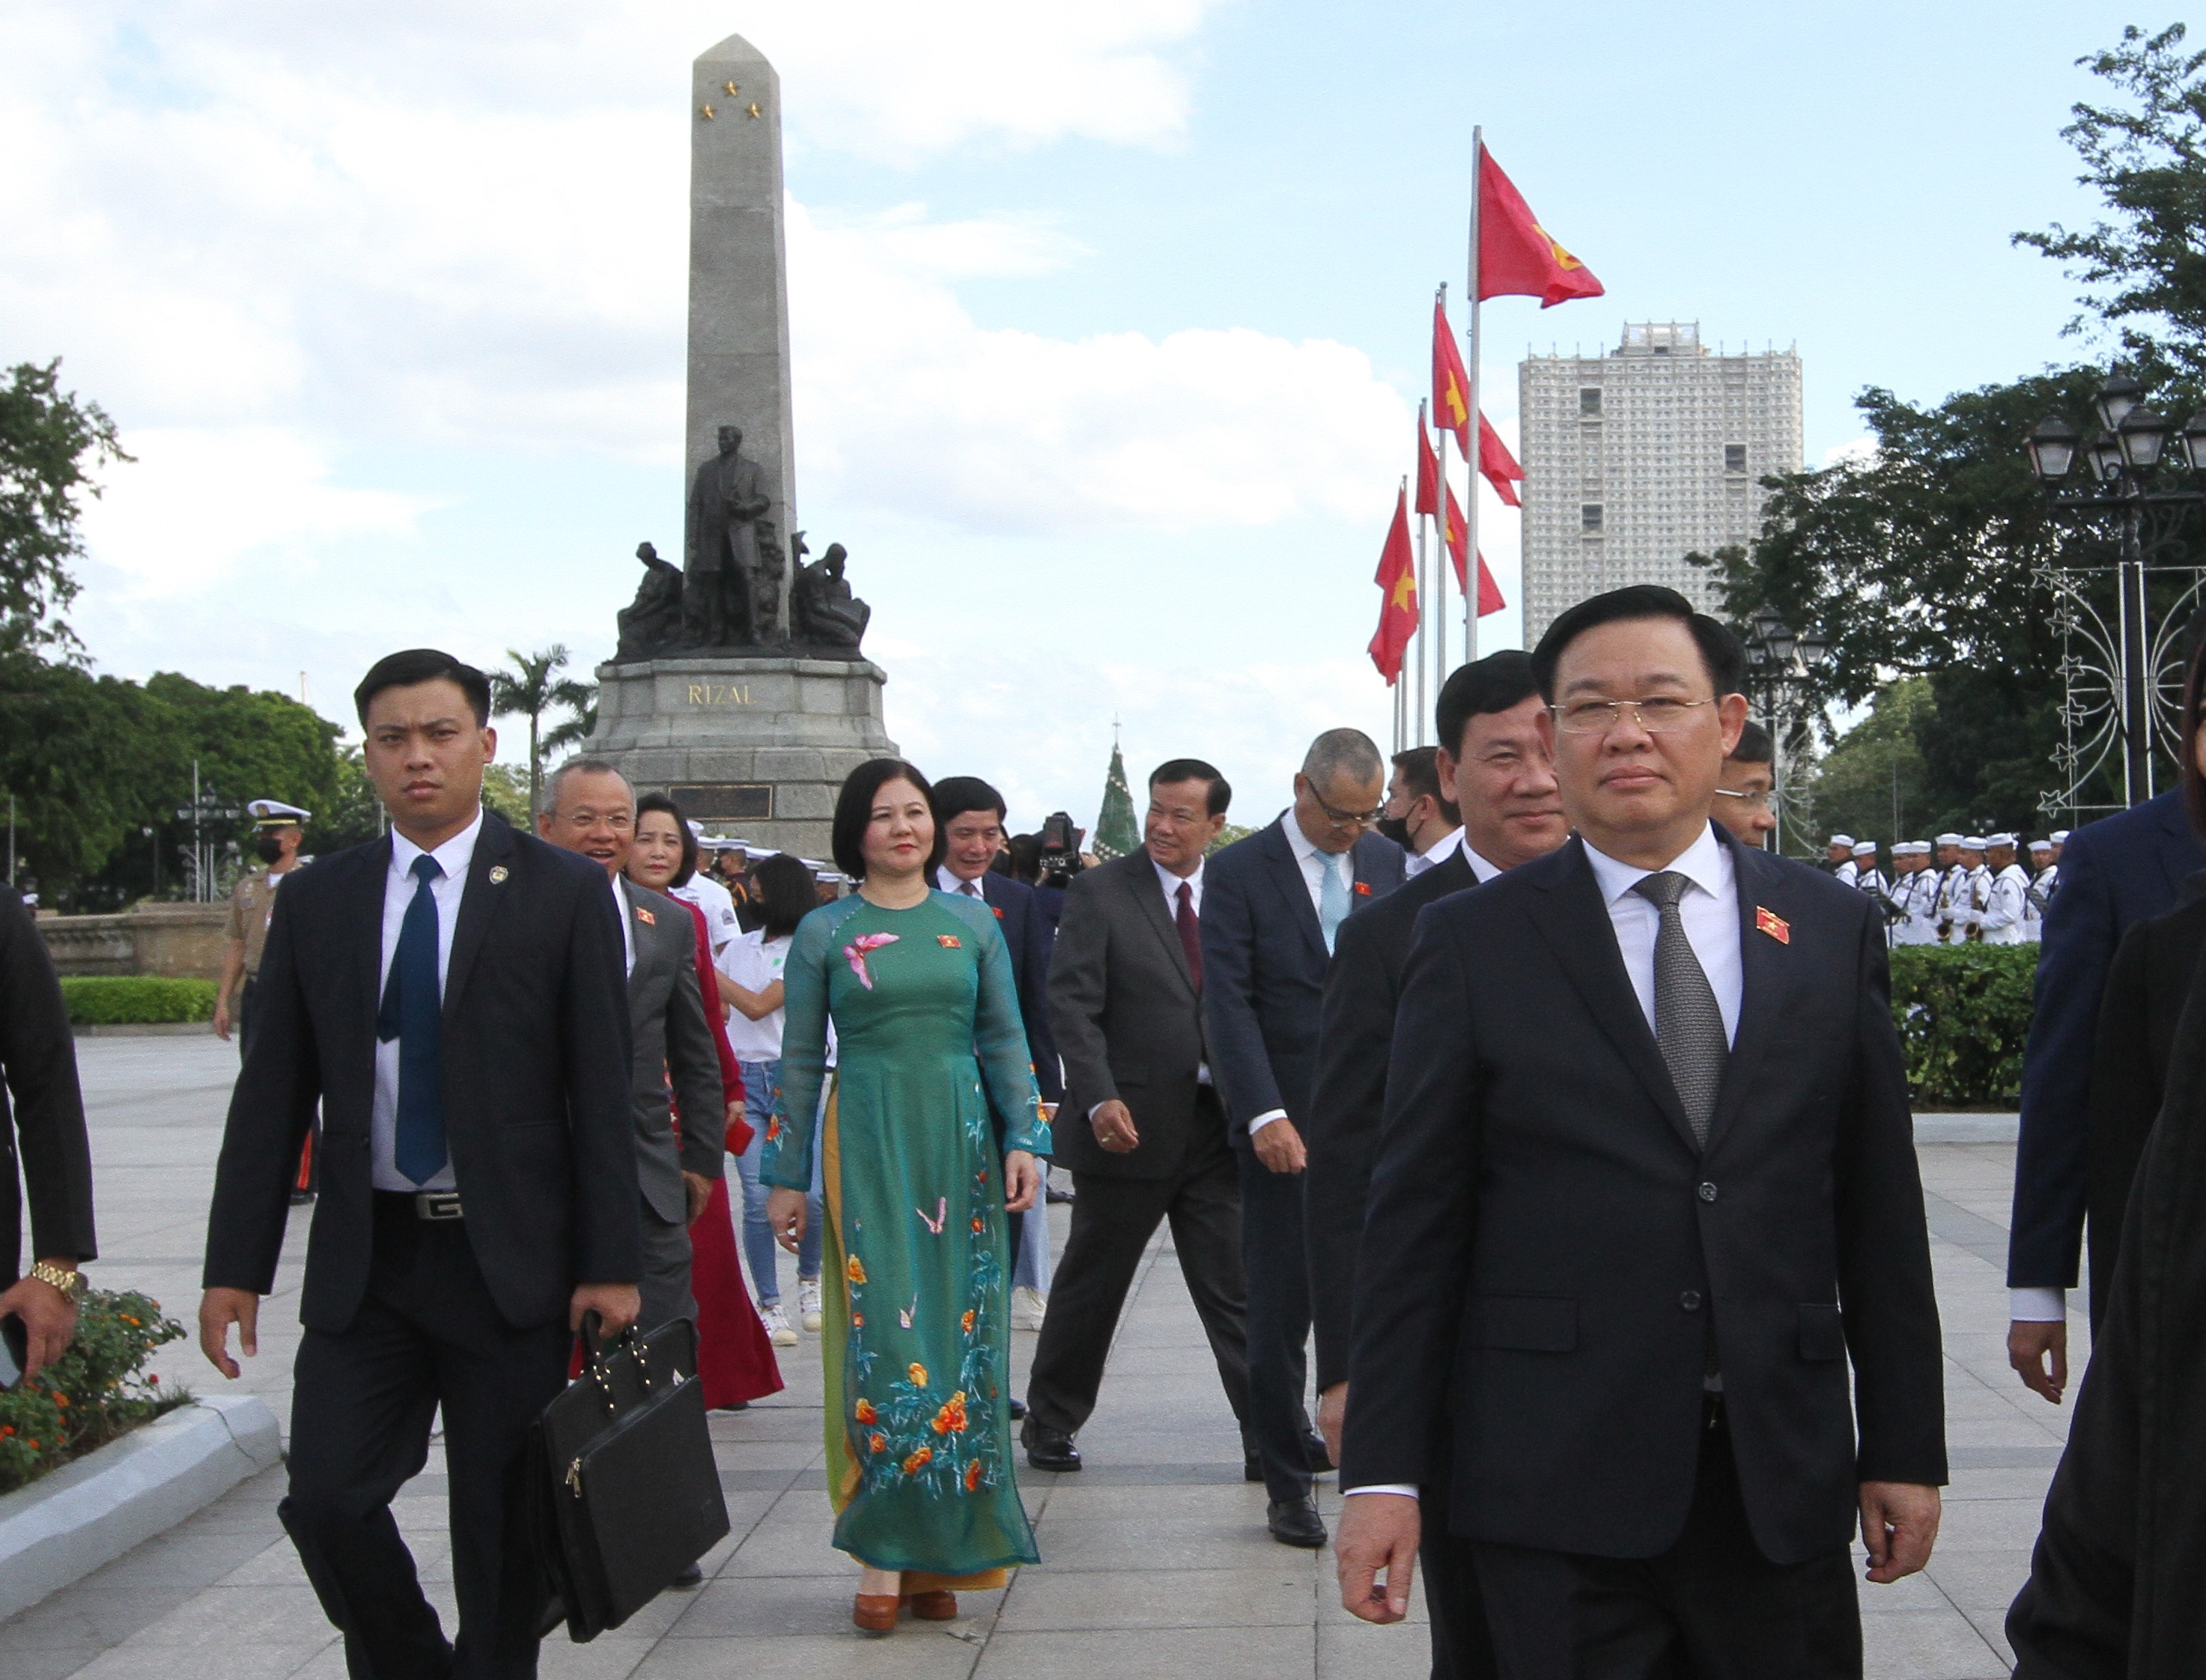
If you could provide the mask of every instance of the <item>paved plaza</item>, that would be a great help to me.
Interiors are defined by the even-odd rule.
[[[1041,1680],[1064,1676],[1390,1679],[1428,1671],[1423,1627],[1368,1628],[1339,1610],[1330,1557],[1281,1548],[1263,1534],[1263,1490],[1241,1481],[1237,1440],[1167,1239],[1160,1236],[1113,1349],[1100,1409],[1080,1439],[1088,1469],[1076,1476],[1023,1475],[1044,1560],[997,1594],[964,1595],[957,1623],[905,1625],[886,1641],[858,1637],[847,1621],[856,1570],[829,1546],[816,1340],[784,1353],[785,1392],[712,1424],[734,1532],[707,1558],[702,1588],[667,1595],[593,1645],[546,1644],[544,1673],[602,1680],[776,1680],[795,1675]],[[2025,1393],[2004,1363],[2004,1248],[2012,1145],[1936,1142],[1921,1147],[1945,1335],[1953,1477],[1938,1552],[1927,1575],[1863,1593],[1871,1674],[1922,1680],[2006,1674],[2004,1611],[2020,1581],[2068,1415]],[[344,1661],[274,1516],[283,1472],[259,1475],[187,1522],[0,1626],[0,1675],[10,1679],[342,1680]],[[102,1286],[145,1289],[188,1324],[195,1305],[204,1217],[235,1052],[213,1039],[147,1037],[80,1041],[98,1175]],[[304,1221],[296,1222],[246,1386],[287,1418]],[[444,1482],[434,1458],[397,1507],[449,1629],[452,1612],[443,1528]],[[162,1350],[160,1377],[206,1391],[224,1385],[188,1341]],[[1329,1521],[1339,1501],[1329,1480],[1320,1492]],[[1014,1353],[1023,1367],[1035,1338],[1020,1333]],[[1060,1248],[1070,1209],[1051,1214]]]

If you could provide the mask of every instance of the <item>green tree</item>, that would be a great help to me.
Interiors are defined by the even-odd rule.
[[[75,598],[78,587],[69,567],[84,551],[77,528],[81,495],[101,493],[92,475],[105,462],[131,460],[120,446],[114,423],[98,406],[59,390],[57,358],[43,366],[26,362],[12,367],[0,390],[0,654],[51,647],[74,652],[80,646],[60,614]]]
[[[163,774],[182,747],[182,729],[169,709],[134,683],[92,675],[72,664],[50,664],[20,652],[0,658],[0,783],[15,801],[19,886],[36,888],[47,908],[118,909],[105,895],[95,893],[87,904],[80,889],[120,854],[134,857],[150,882],[161,841]]]
[[[1106,861],[1130,855],[1142,844],[1120,747],[1115,738],[1094,832],[1089,848],[1099,860]]]
[[[1812,786],[1816,831],[1810,838],[1819,842],[1826,833],[1838,831],[1893,842],[1935,833],[1925,762],[1917,732],[1935,727],[1935,703],[1929,678],[1914,676],[1891,683],[1876,694],[1869,714],[1837,741],[1814,771]]]
[[[2099,191],[2112,215],[2078,232],[2060,226],[2015,235],[2016,241],[2060,261],[2088,289],[2071,332],[2088,333],[2102,325],[2114,328],[2125,353],[2150,379],[2176,374],[2197,380],[2206,377],[2206,250],[2199,233],[2206,225],[2206,53],[2185,52],[2185,27],[2177,22],[2155,34],[2127,27],[2118,46],[2076,61],[2120,91],[2127,103],[2101,106],[2078,102],[2063,134],[2085,165],[2079,182]]]
[[[512,667],[489,672],[493,715],[526,715],[529,724],[527,790],[529,813],[537,808],[546,753],[567,742],[582,738],[570,732],[583,714],[594,719],[595,687],[581,681],[560,677],[570,655],[563,645],[557,644],[529,655],[509,648]],[[545,715],[557,707],[577,715],[546,735]]]

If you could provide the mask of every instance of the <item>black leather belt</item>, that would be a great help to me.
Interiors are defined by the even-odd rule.
[[[461,1221],[463,1218],[461,1199],[456,1190],[425,1190],[412,1193],[379,1191],[375,1193],[378,1203],[396,1209],[402,1206],[420,1221],[436,1223]]]

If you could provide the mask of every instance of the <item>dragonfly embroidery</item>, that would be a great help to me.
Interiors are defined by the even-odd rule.
[[[854,973],[866,989],[873,990],[873,980],[865,962],[867,954],[876,949],[897,942],[899,935],[882,932],[858,936],[852,944],[845,946],[843,952]]]

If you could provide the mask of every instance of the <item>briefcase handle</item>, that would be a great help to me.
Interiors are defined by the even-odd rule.
[[[648,1391],[653,1385],[643,1342],[632,1324],[608,1338],[604,1333],[601,1315],[594,1309],[585,1309],[581,1329],[585,1359],[582,1375],[594,1381],[610,1412],[618,1408],[611,1379],[613,1358],[624,1354],[630,1359],[644,1389]]]

